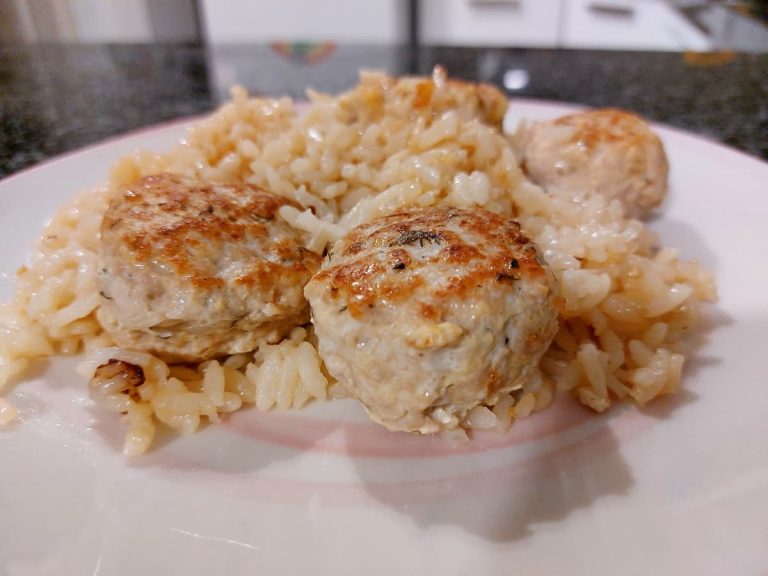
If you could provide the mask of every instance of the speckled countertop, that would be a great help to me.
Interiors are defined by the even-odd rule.
[[[255,94],[301,96],[307,86],[326,91],[340,91],[353,85],[359,68],[383,69],[394,74],[428,73],[435,64],[443,64],[452,76],[504,85],[507,78],[508,95],[632,109],[646,117],[710,137],[768,160],[768,55],[730,54],[698,55],[692,54],[545,50],[541,49],[423,48],[356,46],[224,46],[212,47],[177,45],[123,46],[66,46],[0,47],[0,176],[5,176],[56,155],[135,128],[211,110],[226,97],[228,85],[240,82]]]

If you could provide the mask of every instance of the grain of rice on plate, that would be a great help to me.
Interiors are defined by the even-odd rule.
[[[80,194],[53,217],[28,264],[18,271],[15,298],[3,307],[0,335],[0,386],[23,372],[33,358],[87,352],[78,372],[91,379],[90,396],[105,409],[124,414],[128,429],[123,452],[136,455],[149,449],[159,422],[185,435],[196,430],[203,417],[218,422],[220,415],[254,403],[259,410],[300,408],[309,401],[344,395],[322,365],[311,325],[297,327],[279,343],[260,343],[256,351],[193,364],[169,364],[146,352],[118,348],[100,326],[95,313],[100,304],[97,281],[97,254],[100,224],[111,194],[143,176],[167,172],[223,183],[245,182],[270,190],[302,207],[282,206],[279,216],[305,233],[306,247],[318,253],[355,226],[408,206],[479,207],[514,218],[541,249],[559,281],[562,301],[557,335],[540,362],[540,371],[520,390],[503,396],[494,406],[479,406],[468,413],[462,427],[506,429],[513,420],[545,408],[557,393],[567,392],[600,413],[617,400],[631,400],[640,405],[679,388],[683,366],[685,337],[698,322],[702,302],[716,298],[713,276],[693,262],[680,260],[675,248],[656,248],[657,238],[638,221],[626,218],[620,205],[597,196],[575,199],[548,194],[525,177],[511,139],[500,131],[507,104],[494,88],[448,81],[439,69],[432,78],[395,79],[379,73],[362,73],[358,87],[337,97],[309,91],[309,105],[296,105],[289,99],[250,98],[242,88],[233,88],[231,101],[193,127],[177,146],[165,154],[138,153],[115,164],[107,185]],[[0,423],[14,419],[14,407],[0,398]],[[142,376],[122,368],[139,367]]]

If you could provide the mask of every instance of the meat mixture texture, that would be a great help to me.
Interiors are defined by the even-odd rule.
[[[618,200],[629,217],[643,218],[662,202],[666,195],[669,165],[662,143],[643,119],[629,112],[612,109],[602,109],[565,116],[554,120],[535,123],[528,132],[523,151],[523,162],[528,175],[550,193],[562,194],[573,197],[600,194],[611,200]]]
[[[482,403],[493,405],[502,394],[521,388],[534,371],[556,332],[558,292],[555,278],[536,246],[521,233],[519,224],[488,211],[445,207],[408,209],[358,227],[336,242],[321,268],[304,289],[311,306],[320,354],[329,372],[366,406],[371,418],[390,429],[431,433],[458,426],[469,410]]]
[[[263,338],[273,343],[283,337],[293,326],[308,321],[309,309],[301,289],[320,266],[320,256],[304,249],[296,231],[278,217],[277,211],[290,201],[247,185],[215,184],[170,174],[158,174],[140,179],[113,197],[102,222],[99,254],[101,302],[97,318],[120,346],[150,351],[170,360],[200,361],[221,355],[252,351]]]

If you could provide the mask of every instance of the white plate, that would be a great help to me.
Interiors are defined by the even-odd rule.
[[[768,166],[748,156],[682,132],[659,127],[672,164],[671,193],[662,216],[653,223],[667,245],[677,245],[717,273],[721,301],[712,308],[716,326],[686,370],[683,393],[642,410],[622,407],[598,418],[569,400],[514,426],[507,435],[482,435],[474,442],[452,450],[439,440],[389,433],[369,422],[356,402],[346,401],[316,405],[300,412],[262,414],[250,409],[188,438],[163,438],[149,455],[127,461],[119,452],[123,429],[115,417],[92,407],[82,380],[72,374],[73,361],[56,359],[36,366],[28,380],[13,387],[9,396],[23,411],[22,421],[0,432],[0,575],[391,574],[759,574],[768,568],[768,380],[765,362],[768,327]],[[0,182],[0,299],[11,296],[12,276],[47,218],[72,194],[106,179],[111,162],[139,147],[165,151],[184,131],[181,122],[122,137],[50,162]],[[543,118],[574,110],[561,105],[521,101],[513,104],[511,117]]]

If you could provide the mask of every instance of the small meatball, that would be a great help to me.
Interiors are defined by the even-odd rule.
[[[523,160],[525,169],[531,178],[549,192],[573,197],[598,193],[610,200],[618,199],[629,217],[643,218],[663,201],[667,193],[668,161],[661,141],[650,129],[646,122],[638,116],[621,110],[603,109],[562,117],[552,121],[540,122],[533,125],[524,144]]]
[[[448,88],[447,92],[454,101],[451,105],[467,111],[470,118],[474,117],[486,124],[501,130],[509,103],[508,99],[498,88],[489,84],[475,83],[452,79],[448,79],[445,70],[437,65],[433,71],[432,80],[438,86],[444,84]]]
[[[309,311],[302,291],[304,285],[319,267],[321,257],[304,249],[292,228],[277,217],[278,208],[290,202],[273,194],[244,185],[213,184],[171,174],[160,174],[143,178],[124,189],[112,199],[102,222],[99,256],[102,303],[98,312],[99,321],[121,346],[151,351],[169,360],[201,361],[220,355],[246,352],[254,349],[259,339],[278,340],[294,326],[308,321]]]
[[[436,66],[431,77],[392,77],[379,73],[362,73],[360,84],[354,89],[340,96],[338,100],[338,109],[346,113],[349,122],[356,122],[361,118],[371,118],[374,122],[384,115],[390,120],[400,117],[412,126],[418,117],[427,118],[429,123],[445,114],[450,113],[465,121],[474,120],[500,130],[509,104],[506,96],[494,86],[450,79],[442,67]]]
[[[518,224],[487,211],[445,207],[408,209],[357,228],[335,243],[323,267],[306,286],[321,355],[329,372],[365,405],[371,418],[392,430],[430,433],[458,426],[469,410],[482,403],[493,405],[502,394],[521,387],[536,369],[540,357],[553,339],[557,326],[555,278],[534,244],[523,235]]]

